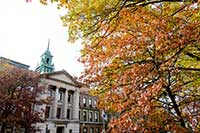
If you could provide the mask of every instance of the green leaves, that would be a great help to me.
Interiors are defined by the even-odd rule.
[[[69,27],[69,40],[74,41],[79,38],[83,39],[83,47],[82,54],[80,61],[84,63],[85,67],[85,74],[82,76],[84,81],[95,89],[92,93],[99,97],[99,107],[105,109],[113,115],[113,119],[109,122],[109,130],[112,132],[160,132],[180,132],[199,131],[200,118],[198,117],[200,112],[193,110],[199,110],[199,85],[200,87],[199,77],[200,73],[199,68],[200,36],[199,6],[199,2],[195,1],[189,1],[185,2],[162,0],[163,1],[145,0],[110,0],[106,1],[100,0],[71,0],[63,5],[68,11],[66,15],[62,17],[64,25]]]

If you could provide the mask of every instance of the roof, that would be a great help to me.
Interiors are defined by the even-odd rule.
[[[51,54],[50,49],[49,51],[50,40],[49,38],[48,43],[48,45],[46,51],[41,55],[45,55],[53,57]]]
[[[41,74],[41,76],[43,76],[48,79],[49,77],[50,79],[50,76],[61,74],[63,74],[67,76],[68,78],[72,80],[75,85],[75,86],[82,87],[83,85],[83,84],[77,81],[75,77],[71,76],[66,70],[60,70],[62,71],[57,71],[46,73]],[[65,82],[63,81],[59,80],[61,82]],[[71,84],[67,82],[66,82],[66,83]],[[53,80],[55,80],[54,78]]]
[[[11,65],[22,68],[27,69],[29,69],[30,66],[16,61],[3,57],[0,57],[0,60],[10,64]]]
[[[42,56],[45,55],[53,57],[49,49],[47,49],[42,55]]]

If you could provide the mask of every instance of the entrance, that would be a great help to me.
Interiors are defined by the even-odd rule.
[[[62,126],[58,126],[56,132],[57,133],[64,133],[64,127]]]

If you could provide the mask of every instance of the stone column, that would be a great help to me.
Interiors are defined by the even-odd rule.
[[[68,98],[68,92],[66,88],[64,95],[63,102],[62,114],[62,118],[65,119],[66,119],[67,112]]]
[[[79,117],[78,119],[79,115],[79,94],[78,90],[76,90],[73,95],[73,120],[79,120]]]
[[[59,90],[57,86],[56,89],[54,93],[54,97],[52,107],[52,113],[51,118],[55,119],[56,118],[57,108],[57,98],[58,92]]]

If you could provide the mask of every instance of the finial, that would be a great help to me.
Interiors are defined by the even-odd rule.
[[[48,40],[48,45],[47,49],[49,50],[50,40],[49,38]]]

